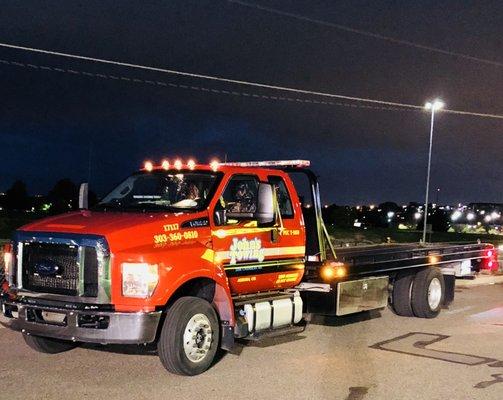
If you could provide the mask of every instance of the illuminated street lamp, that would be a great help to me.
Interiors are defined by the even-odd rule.
[[[432,148],[435,112],[441,110],[444,106],[444,102],[438,99],[431,102],[427,102],[425,105],[425,110],[431,110],[430,138],[429,145],[428,165],[427,172],[426,190],[425,199],[424,225],[423,230],[423,237],[422,239],[423,243],[426,243],[426,234],[427,224],[428,210],[429,192],[430,178],[431,166]]]

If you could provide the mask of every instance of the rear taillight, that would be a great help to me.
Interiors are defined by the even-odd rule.
[[[497,271],[499,266],[498,261],[498,253],[496,249],[487,249],[486,252],[486,260],[484,264],[485,266],[484,270],[485,269],[492,271]]]

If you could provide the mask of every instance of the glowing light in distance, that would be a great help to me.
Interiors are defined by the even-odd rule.
[[[451,216],[451,220],[453,221],[457,221],[460,217],[461,219],[462,213],[462,212],[458,210],[456,210],[456,212],[455,210]]]
[[[424,104],[426,105],[424,106],[426,110],[431,110],[436,111],[442,109],[445,105],[445,104],[442,100],[438,99],[436,99],[432,102],[428,102]]]
[[[144,164],[144,169],[149,172],[153,170],[153,165],[151,161],[146,161]]]
[[[387,217],[391,219],[392,218],[396,215],[395,214],[393,211],[389,211],[387,214]]]
[[[418,220],[421,219],[422,215],[420,212],[416,212],[414,215],[414,219]]]
[[[475,214],[471,212],[472,213],[468,213],[467,216],[467,220],[469,221],[473,221],[475,218]]]

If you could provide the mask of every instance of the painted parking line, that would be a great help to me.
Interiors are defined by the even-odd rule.
[[[382,342],[370,346],[371,348],[394,352],[419,357],[432,359],[472,366],[486,364],[498,361],[496,359],[467,354],[430,349],[426,347],[449,338],[450,337],[445,335],[417,332],[412,332],[407,334]]]

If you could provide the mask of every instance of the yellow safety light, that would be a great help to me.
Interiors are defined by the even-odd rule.
[[[146,161],[144,164],[144,169],[149,172],[153,170],[153,165],[151,161]]]
[[[163,160],[162,163],[162,168],[165,170],[169,170],[170,166],[170,164],[168,160]]]
[[[178,170],[180,170],[182,167],[182,161],[179,159],[177,159],[174,163],[174,167]]]
[[[438,256],[434,255],[430,255],[429,258],[429,263],[433,264],[437,264],[440,260],[440,258]]]
[[[194,169],[196,164],[194,160],[193,159],[189,159],[189,161],[187,163],[188,168],[191,170],[193,170]]]
[[[215,159],[210,162],[210,167],[215,173],[218,169],[219,165],[219,161]]]
[[[343,263],[337,262],[332,262],[323,266],[322,266],[320,271],[320,275],[324,281],[331,281],[337,278],[343,278],[347,273],[346,268]]]

